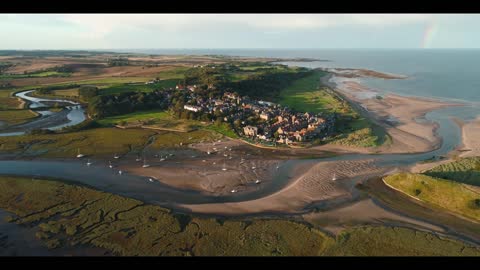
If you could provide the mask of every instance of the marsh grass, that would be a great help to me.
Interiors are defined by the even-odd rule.
[[[117,255],[138,256],[207,256],[236,255],[266,256],[371,255],[480,255],[479,249],[455,240],[409,229],[368,226],[346,230],[335,239],[306,224],[280,219],[231,219],[202,218],[186,214],[174,213],[167,209],[157,206],[147,205],[139,201],[87,188],[49,180],[36,180],[12,177],[0,177],[0,207],[14,214],[11,222],[38,227],[37,238],[43,240],[48,247],[55,248],[64,245],[90,245],[107,249]]]
[[[8,110],[0,111],[0,121],[6,122],[7,124],[11,125],[15,125],[24,123],[29,121],[37,117],[38,115],[39,114],[31,110],[25,110],[27,109],[23,110]]]

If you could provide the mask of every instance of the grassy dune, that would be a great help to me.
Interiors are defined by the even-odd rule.
[[[10,125],[14,125],[24,123],[38,116],[39,115],[35,112],[30,110],[7,110],[3,111],[0,111],[0,121],[2,121]]]
[[[385,178],[384,181],[395,188],[400,190],[405,193],[422,201],[432,205],[475,220],[480,221],[480,189],[475,187],[447,180],[431,177],[426,175],[401,173],[401,174],[392,175]]]
[[[480,157],[473,157],[469,158],[462,158],[456,161],[445,164],[439,165],[424,173],[425,174],[433,177],[437,177],[451,180],[468,184],[473,185],[480,186]]]
[[[172,212],[165,208],[145,204],[139,201],[82,187],[54,181],[7,177],[0,177],[0,207],[13,214],[8,221],[20,224],[35,226],[40,229],[36,235],[52,248],[80,244],[87,244],[108,249],[118,255],[175,256],[242,255],[264,256],[269,255],[279,256],[358,255],[480,255],[480,250],[458,241],[408,229],[380,227],[364,227],[346,230],[335,239],[307,225],[291,221],[276,219],[227,220],[211,218],[202,218]]]

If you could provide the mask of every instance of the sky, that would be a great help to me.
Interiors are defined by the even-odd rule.
[[[32,49],[153,49],[178,48],[264,48],[275,49],[298,48],[384,48],[389,49],[398,48],[403,49],[426,48],[480,48],[480,36],[477,31],[480,26],[480,14],[0,14],[0,50],[7,49],[27,50]]]

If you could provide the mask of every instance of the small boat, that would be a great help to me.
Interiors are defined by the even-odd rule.
[[[143,163],[142,168],[146,168],[150,167],[150,165],[146,163],[146,159],[144,157],[144,165]]]
[[[164,161],[166,159],[162,156],[161,155],[160,161]]]
[[[119,175],[122,175],[123,172],[120,170],[118,172]]]
[[[252,166],[251,169],[254,170],[257,168],[254,166]]]
[[[206,160],[202,160],[202,162],[206,162]]]
[[[81,154],[79,149],[78,147],[77,156],[75,157],[80,158],[81,158],[85,156],[86,155]]]
[[[216,162],[213,162],[213,165],[216,165]]]
[[[174,154],[170,153],[169,156],[174,156]]]
[[[113,166],[111,162],[109,160],[109,168],[113,168]]]
[[[236,193],[238,191],[236,189],[232,189],[231,192],[232,193]]]
[[[150,181],[148,182],[152,182],[155,181],[151,178],[147,179]]]
[[[114,155],[114,159],[119,159],[120,156],[116,154]]]
[[[229,159],[232,159],[234,157],[230,156]]]
[[[224,157],[227,157],[229,155],[225,154],[224,153]]]
[[[135,160],[136,162],[140,162],[141,160],[140,156],[139,158],[138,156]]]
[[[261,183],[261,180],[258,180],[258,178],[255,182],[255,184],[257,184]]]
[[[332,178],[332,181],[336,181],[336,177],[335,172]]]
[[[86,164],[88,166],[89,166],[93,163],[91,163],[90,160],[89,158]]]
[[[226,165],[224,160],[222,171],[227,171]]]

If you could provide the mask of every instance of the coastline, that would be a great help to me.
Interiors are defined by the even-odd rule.
[[[391,145],[385,145],[374,148],[362,148],[339,146],[330,144],[316,148],[328,151],[349,151],[357,153],[388,153],[392,154],[415,153],[429,152],[437,149],[441,146],[442,140],[435,131],[439,128],[438,123],[427,121],[424,116],[432,111],[453,106],[463,106],[463,104],[457,103],[440,101],[433,99],[418,97],[408,97],[390,93],[380,98],[377,98],[377,92],[349,78],[342,78],[340,83],[336,82],[339,78],[332,73],[321,78],[321,82],[325,85],[338,93],[355,107],[360,113],[363,116],[385,129],[392,140]]]

